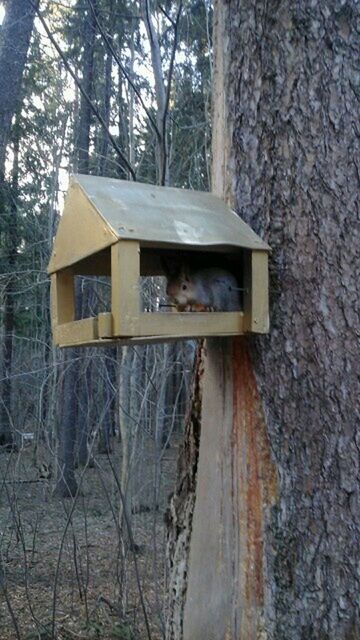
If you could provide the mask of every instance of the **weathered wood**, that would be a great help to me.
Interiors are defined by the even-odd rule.
[[[97,315],[98,323],[98,334],[99,338],[110,338],[114,336],[113,327],[113,317],[112,313],[104,312]]]
[[[168,313],[141,313],[139,320],[139,325],[137,335],[141,336],[162,335],[166,334],[178,339],[185,337],[195,337],[212,336],[222,334],[231,334],[235,335],[243,333],[243,312],[190,312]]]
[[[93,341],[98,339],[97,322],[97,318],[89,318],[58,325],[54,328],[54,343],[63,346],[77,346],[84,343],[90,343]]]
[[[268,254],[256,251],[248,252],[245,258],[244,271],[244,328],[245,332],[261,333],[268,333],[269,329],[269,324],[268,301],[269,297],[268,284]]]
[[[75,263],[110,246],[118,240],[117,234],[106,222],[92,203],[86,196],[78,183],[72,181],[65,199],[64,209],[55,238],[51,257],[47,272],[52,273]]]
[[[68,268],[51,275],[51,319],[53,328],[61,324],[74,321],[75,317],[75,301],[74,278],[72,269]]]
[[[264,587],[264,529],[267,510],[276,495],[276,478],[270,457],[264,418],[245,339],[240,337],[232,339],[211,339],[206,342],[204,368],[200,452],[199,457],[195,508],[193,517],[183,635],[184,640],[222,640],[255,639],[261,636],[263,625]]]
[[[111,247],[111,309],[113,317],[113,332],[115,336],[137,336],[139,329],[140,301],[139,287],[140,267],[140,250],[138,241],[120,241]]]

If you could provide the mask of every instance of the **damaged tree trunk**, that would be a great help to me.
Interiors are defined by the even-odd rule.
[[[359,186],[359,110],[356,62],[359,58],[359,6],[354,2],[296,3],[235,1],[218,2],[215,6],[215,62],[213,156],[213,190],[233,204],[237,211],[272,247],[271,274],[271,333],[266,337],[207,342],[204,370],[201,433],[194,512],[189,525],[185,579],[182,592],[183,614],[168,638],[190,640],[266,640],[356,640],[360,635],[358,603],[360,546],[360,442],[356,427],[359,423],[359,372],[356,327],[358,320],[359,211],[357,197]]]

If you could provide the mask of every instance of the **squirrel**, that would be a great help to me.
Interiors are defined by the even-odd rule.
[[[175,304],[178,311],[240,311],[240,303],[238,283],[234,275],[228,271],[224,269],[216,267],[203,268],[193,271],[181,265],[179,272],[167,274],[167,285],[166,292],[169,297]]]

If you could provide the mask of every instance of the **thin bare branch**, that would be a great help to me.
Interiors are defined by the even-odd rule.
[[[113,45],[111,40],[105,31],[95,11],[92,0],[87,0],[94,17],[96,25],[108,49],[113,56],[115,61],[131,87],[135,94],[138,98],[140,103],[149,119],[150,123],[158,138],[160,139],[161,135],[159,131],[155,121],[151,113],[147,107],[143,99],[139,90],[134,83],[120,59],[118,54]]]

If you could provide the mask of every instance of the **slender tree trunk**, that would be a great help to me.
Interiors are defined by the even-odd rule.
[[[176,487],[166,514],[166,521],[168,530],[167,545],[167,553],[169,572],[168,597],[166,617],[166,640],[181,640],[183,636],[184,611],[187,588],[192,524],[195,504],[195,495],[198,463],[201,417],[202,389],[204,371],[203,366],[204,351],[199,347],[195,362],[194,373],[192,385],[192,401],[185,424],[184,442],[179,454]]]
[[[153,21],[149,0],[142,0],[142,12],[149,43],[155,87],[155,93],[157,109],[156,114],[156,122],[158,133],[156,144],[157,174],[157,183],[165,185],[169,184],[169,165],[168,152],[167,129],[164,119],[166,118],[166,92],[162,64],[159,40]]]
[[[4,316],[3,325],[4,329],[3,354],[3,370],[2,393],[0,409],[0,444],[9,447],[15,446],[15,439],[12,409],[12,385],[11,380],[13,353],[13,337],[15,326],[15,305],[14,301],[16,291],[15,282],[18,241],[17,208],[18,194],[19,135],[18,126],[14,126],[13,139],[13,164],[11,182],[8,186],[9,202],[4,216],[6,256],[4,261],[8,272],[7,282],[4,288],[3,310]]]
[[[5,181],[5,163],[7,147],[10,139],[12,119],[19,106],[21,98],[21,85],[33,24],[35,11],[27,0],[8,0],[6,7],[5,17],[1,28],[0,49],[0,226],[4,231],[7,251],[6,260],[6,268],[10,271],[4,294],[4,331],[1,400],[0,407],[0,443],[7,446],[13,446],[14,440],[11,418],[11,376],[14,318],[14,276],[17,248],[16,201],[18,194],[17,182],[19,141],[17,132],[14,139],[15,143],[12,185],[7,185]]]
[[[91,99],[93,95],[94,54],[95,38],[96,30],[95,17],[89,9],[83,19],[83,32],[82,36],[83,40],[82,77],[82,85],[87,95]],[[77,132],[76,146],[77,150],[77,172],[86,174],[89,173],[89,157],[90,135],[90,130],[92,118],[92,111],[89,103],[81,93],[80,102],[80,114]],[[96,0],[92,0],[95,11],[96,11]]]
[[[103,103],[103,117],[108,130],[110,126],[110,111],[111,103],[112,81],[112,67],[113,57],[111,51],[107,48],[105,59],[105,77]],[[101,135],[99,170],[99,175],[101,176],[105,175],[106,166],[109,144],[109,138],[103,129]],[[112,42],[114,23],[114,4],[111,0],[109,10],[109,24],[108,37],[111,43]],[[131,158],[129,158],[131,165],[132,163]]]
[[[58,496],[65,497],[74,497],[77,491],[77,482],[75,476],[75,454],[74,456],[77,435],[76,430],[78,408],[75,390],[78,377],[78,368],[77,363],[73,359],[75,355],[73,350],[67,350],[64,360],[64,367],[66,367],[63,383],[61,420],[59,430],[59,444],[57,474],[57,479],[55,491]]]
[[[35,9],[28,0],[7,0],[5,15],[1,29],[0,48],[0,190],[3,183],[6,151],[10,135],[12,119],[19,106],[21,94],[21,85],[34,19]],[[37,0],[34,0],[34,6],[37,6]]]

